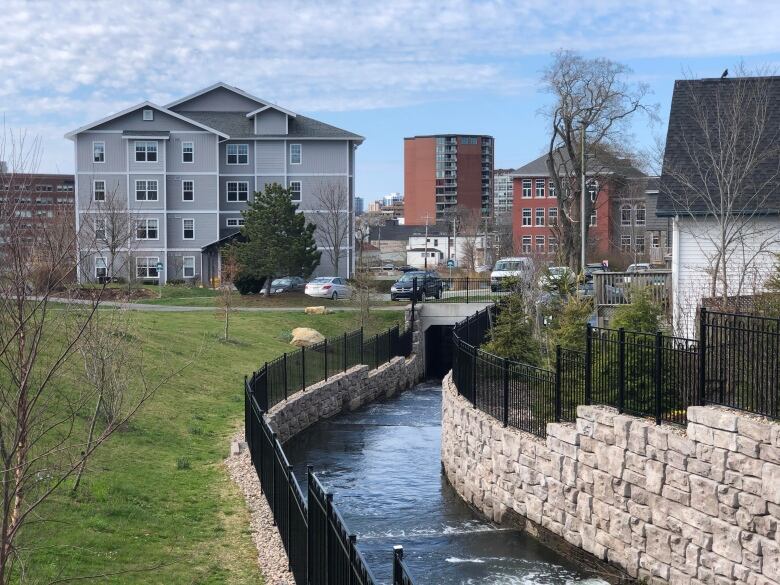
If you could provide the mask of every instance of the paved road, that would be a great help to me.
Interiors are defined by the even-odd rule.
[[[207,311],[214,312],[216,307],[179,306],[159,305],[139,303],[129,303],[113,301],[101,301],[101,306],[114,307],[120,307],[125,309],[134,310],[156,312],[197,312]],[[293,307],[237,307],[234,311],[241,312],[286,312],[295,311],[304,312],[304,307],[298,306]],[[397,305],[372,307],[371,311],[398,311],[402,310],[407,306],[403,302]],[[52,298],[50,302],[56,302],[76,304],[91,304],[91,301],[83,299],[64,299]],[[346,305],[335,307],[327,306],[328,311],[345,311],[350,312],[360,310],[356,307]],[[316,302],[312,304],[316,307]]]

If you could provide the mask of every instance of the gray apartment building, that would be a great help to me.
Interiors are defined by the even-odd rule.
[[[80,251],[79,279],[87,280],[101,276],[119,276],[151,281],[181,279],[207,282],[219,273],[219,254],[210,259],[208,252],[240,230],[243,220],[241,213],[256,191],[262,191],[267,184],[278,183],[292,189],[294,201],[309,220],[322,227],[324,210],[317,197],[324,192],[343,194],[343,211],[353,225],[355,152],[363,137],[293,112],[224,83],[218,83],[162,107],[146,101],[66,134],[75,143],[76,229],[93,237],[81,238],[91,249]],[[354,269],[354,235],[349,231],[338,268],[331,265],[325,246],[316,274],[350,276]],[[119,246],[109,244],[117,210],[128,218],[132,234]],[[158,262],[164,266],[158,275]]]

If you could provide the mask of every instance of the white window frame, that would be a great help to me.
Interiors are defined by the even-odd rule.
[[[153,121],[154,119],[154,113],[152,109],[145,108],[147,109],[143,109],[142,116],[143,121]]]
[[[100,240],[103,241],[107,240],[108,231],[107,230],[107,218],[96,217],[94,219],[93,232],[96,240]],[[99,234],[102,232],[102,235]]]
[[[533,246],[533,242],[532,238],[529,234],[528,236],[522,236],[521,243],[521,249],[523,253],[530,253]]]
[[[554,253],[558,251],[558,244],[557,237],[552,235],[550,235],[549,237],[548,235],[548,240],[547,244],[548,246],[548,250],[550,253]]]
[[[534,190],[534,194],[535,198],[545,198],[545,185],[546,181],[543,179],[536,179],[534,185],[535,189]]]
[[[548,217],[548,225],[553,226],[557,225],[558,215],[558,207],[549,207],[547,211]]]
[[[632,245],[632,239],[630,234],[622,234],[621,236],[620,247],[621,251],[626,252],[630,252]]]
[[[289,165],[302,165],[302,143],[291,143],[289,146]],[[294,163],[293,156],[293,147],[297,147],[298,153],[298,161]]]
[[[589,227],[596,227],[598,222],[597,209],[593,209],[590,215],[589,222]]]
[[[196,270],[195,260],[195,256],[182,256],[182,278],[194,278]],[[187,264],[188,259],[192,261],[192,274],[187,275]]]
[[[195,218],[182,218],[182,240],[195,240]],[[185,224],[188,222],[192,222],[191,233],[192,231],[192,236],[187,238],[186,233],[187,229]]]
[[[106,150],[105,141],[92,141],[93,151],[93,164],[104,164],[106,161]],[[101,155],[102,160],[96,160],[96,150],[99,145],[102,149]]]
[[[644,234],[637,234],[634,238],[634,247],[635,251],[639,254],[644,254],[646,251],[646,242]]]
[[[137,256],[135,259],[135,268],[136,278],[151,279],[158,279],[161,278],[157,269],[157,265],[159,262],[159,256]],[[144,260],[146,265],[145,268],[147,274],[139,274],[139,260]],[[154,271],[154,276],[150,273]],[[153,260],[153,262],[149,262],[149,260]]]
[[[182,201],[185,202],[194,202],[194,190],[195,192],[194,185],[195,181],[192,179],[182,179],[181,183]],[[186,199],[184,195],[185,191],[185,183],[189,183],[188,182],[192,184],[192,189],[190,190],[192,194],[192,199]]]
[[[293,185],[297,184],[297,188],[298,198],[296,199],[291,196],[291,201],[296,202],[301,202],[302,198],[302,182],[300,181],[290,181],[289,185],[289,189],[292,191]]]
[[[108,276],[108,269],[107,258],[103,256],[96,256],[95,259],[94,267],[95,279],[99,278],[102,276]],[[99,268],[98,264],[101,260],[103,265],[101,268],[104,272],[102,275],[98,273]]]
[[[656,249],[660,248],[661,238],[660,233],[654,231],[651,235],[651,248],[655,248]]]
[[[142,141],[138,140],[134,142],[135,162],[146,163],[155,163],[159,162],[159,150],[157,141]],[[150,146],[153,146],[153,151],[155,154],[154,160],[149,160]],[[140,152],[144,152],[144,158],[141,160],[137,159]],[[139,150],[142,145],[143,149]]]
[[[106,180],[93,180],[93,201],[98,202],[106,202]],[[98,191],[97,184],[102,184],[103,189],[99,191],[103,193],[103,197],[99,199],[97,196]]]
[[[534,239],[534,250],[538,253],[544,253],[545,249],[546,239],[544,235],[536,235]]]
[[[183,141],[181,144],[181,160],[182,164],[194,164],[195,160],[194,159],[195,148],[194,150],[194,141]],[[188,161],[185,160],[185,146],[189,144],[190,150],[189,154],[191,154],[192,160]]]
[[[226,198],[227,202],[244,202],[248,201],[248,181],[226,181]],[[245,185],[246,197],[245,199],[240,199],[240,193],[242,192],[239,186],[243,184]],[[236,194],[236,199],[231,199],[230,196],[231,191],[234,191]],[[236,188],[233,190],[230,189],[231,184],[235,184]]]
[[[245,218],[227,218],[226,221],[226,227],[241,227],[246,224],[245,223]],[[235,223],[230,223],[233,222]]]
[[[532,208],[522,208],[521,217],[521,226],[532,226]]]
[[[633,217],[632,209],[631,205],[627,204],[620,205],[620,216],[621,226],[631,226]],[[629,213],[628,214],[628,218],[625,217],[625,212]]]
[[[545,227],[545,208],[543,207],[541,208],[535,208],[534,221],[534,227]]]
[[[225,150],[226,154],[226,165],[234,166],[241,165],[249,165],[249,154],[248,143],[228,143]],[[242,156],[240,147],[244,147],[247,151],[243,154],[246,158],[246,162],[241,162],[241,156]],[[231,147],[235,147],[236,151],[234,154],[230,154]],[[236,162],[230,162],[230,156],[235,156]]]
[[[159,240],[160,235],[159,226],[159,218],[144,218],[142,219],[137,219],[135,223],[135,240],[140,241],[154,241]],[[156,232],[156,237],[152,238],[148,237],[148,235],[150,228],[150,222],[154,222],[154,228]],[[146,236],[144,237],[138,237],[139,225],[139,224],[143,223]]]
[[[640,203],[636,207],[634,211],[635,215],[635,226],[646,226],[646,206]],[[640,210],[641,212],[641,220],[640,217]]]
[[[522,198],[526,199],[530,199],[532,197],[533,189],[533,183],[531,179],[522,179]]]
[[[154,202],[159,201],[159,182],[154,179],[137,179],[134,183],[135,187],[134,191],[135,197],[135,201],[142,202]],[[149,191],[153,191],[155,195],[154,199],[149,198]],[[149,183],[155,182],[155,189],[149,189]],[[139,189],[139,183],[145,183],[144,189]],[[144,192],[144,198],[139,198],[139,191]]]
[[[548,197],[551,198],[557,198],[556,190],[554,181],[549,179],[548,184]]]

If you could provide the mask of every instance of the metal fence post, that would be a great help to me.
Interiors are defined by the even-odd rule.
[[[328,370],[327,349],[327,338],[325,338],[323,342],[324,356],[324,365],[325,379],[327,382],[328,376]]]
[[[657,331],[655,339],[655,364],[654,362],[655,376],[654,380],[655,386],[655,418],[657,426],[661,424],[662,416],[662,390],[663,366],[662,362],[663,334]]]
[[[306,383],[305,356],[305,346],[302,346],[300,352],[301,350],[301,373],[302,387],[302,391],[305,391],[306,387]]]
[[[465,281],[466,297],[465,302],[468,303],[469,303],[469,278],[467,277],[466,276]]]
[[[355,571],[356,545],[356,534],[348,534],[349,549],[348,553],[349,557],[349,568],[348,585],[356,585]]]
[[[503,413],[502,422],[504,427],[508,427],[509,409],[509,361],[507,358],[503,358],[502,362],[503,372]]]
[[[584,395],[585,404],[590,405],[592,402],[592,326],[589,322],[586,326],[586,334],[584,373]]]
[[[270,437],[271,447],[271,468],[272,472],[271,491],[271,499],[272,525],[277,526],[276,517],[276,466],[275,461],[277,456],[276,451],[276,433],[272,432]]]
[[[476,409],[477,393],[477,349],[475,346],[471,346],[472,362],[472,377],[471,390],[472,406]]]
[[[618,412],[623,413],[625,401],[625,332],[624,328],[619,328],[618,333]]]
[[[343,371],[346,372],[348,368],[347,365],[347,334],[348,333],[344,332],[343,337]]]
[[[414,308],[417,298],[418,286],[418,282],[417,277],[414,277],[412,283],[412,300],[413,298],[412,304],[413,308]]]
[[[332,513],[332,507],[333,493],[325,493],[326,505],[326,515],[324,541],[325,540],[324,549],[326,558],[325,561],[326,566],[325,577],[325,585],[329,585],[333,581],[331,578],[331,571],[332,563],[328,553],[330,548],[329,544]],[[334,580],[333,585],[338,585]]]
[[[562,354],[561,345],[556,345],[556,359],[555,382],[555,421],[560,423],[562,418],[562,371],[561,373],[562,365]]]
[[[287,352],[284,352],[283,357],[283,369],[284,377],[283,375],[284,387],[284,398],[286,402],[288,395],[288,382],[287,359]]]
[[[706,402],[706,356],[707,334],[707,312],[705,307],[701,307],[699,317],[698,361],[698,390],[696,403],[703,406]]]
[[[393,545],[393,585],[400,585],[402,582],[402,569],[401,562],[403,559],[403,547],[400,545]]]
[[[364,329],[362,325],[360,328],[360,362],[359,362],[361,365],[365,363],[364,360]]]
[[[374,368],[377,368],[379,364],[379,334],[376,334],[374,338]]]
[[[314,558],[314,540],[313,517],[312,513],[313,505],[309,504],[307,507],[306,522],[307,526],[306,535],[307,573],[306,583],[312,583],[314,580],[314,571],[312,559]],[[307,465],[307,489],[308,493],[311,493],[313,466],[311,465]]]
[[[291,523],[293,495],[292,483],[291,479],[293,475],[293,466],[289,464],[286,466],[287,480],[287,528],[286,533],[287,539],[286,548],[288,560],[288,570],[292,571],[292,565],[291,536],[292,530]]]

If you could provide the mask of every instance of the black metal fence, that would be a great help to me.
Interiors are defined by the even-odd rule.
[[[298,585],[373,585],[377,582],[357,546],[357,538],[348,528],[333,502],[333,496],[325,490],[309,465],[307,472],[308,503],[278,439],[267,422],[248,378],[245,382],[245,435],[253,465],[260,481],[261,488],[271,510],[288,558],[288,566]],[[401,561],[396,548],[393,552],[393,585],[414,585]],[[254,376],[257,387],[267,387],[264,380],[269,371],[264,368]]]
[[[412,293],[407,293],[413,305],[419,302],[458,303],[477,303],[494,302],[507,294],[497,286],[491,286],[490,278],[453,278],[444,277],[440,278],[412,278]]]
[[[399,325],[366,338],[363,328],[339,336],[328,338],[319,343],[290,352],[285,353],[272,361],[266,363],[249,377],[248,382],[254,393],[260,407],[265,411],[285,400],[291,395],[340,372],[345,372],[354,365],[365,364],[375,368],[397,356],[409,356],[412,351],[413,331],[408,327],[401,333]]]
[[[744,410],[774,418],[780,418],[780,319],[710,312],[702,309],[700,313],[700,332],[698,340],[629,331],[587,327],[585,351],[555,348],[554,369],[546,369],[516,362],[490,354],[480,349],[497,309],[490,307],[457,324],[454,329],[453,377],[459,392],[476,407],[510,426],[545,437],[547,422],[575,421],[577,404],[602,404],[615,406],[619,411],[642,417],[653,417],[657,423],[686,424],[686,408],[691,405],[716,404]]]

